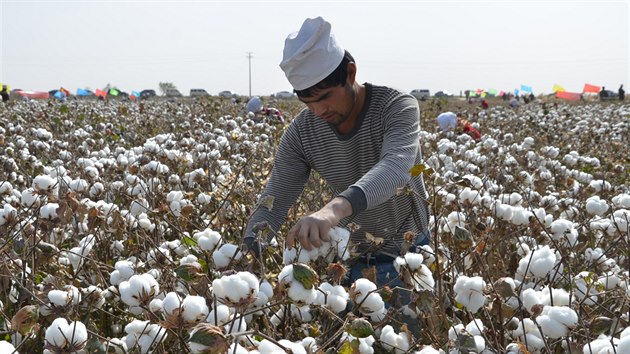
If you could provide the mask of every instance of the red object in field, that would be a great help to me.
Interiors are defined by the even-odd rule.
[[[48,99],[49,97],[49,93],[44,91],[23,91],[19,90],[21,91],[16,91],[17,94],[23,97],[25,97],[31,99]]]
[[[583,92],[588,92],[599,93],[601,89],[599,86],[592,85],[588,84],[585,84],[583,90]]]
[[[556,97],[568,100],[578,101],[581,99],[581,95],[578,93],[574,93],[562,91],[560,92],[556,92]]]

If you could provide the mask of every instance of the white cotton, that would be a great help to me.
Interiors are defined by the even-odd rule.
[[[69,322],[64,318],[56,318],[46,330],[45,335],[46,344],[62,349],[68,349],[73,346],[79,348],[85,345],[88,339],[88,335],[86,327],[82,322],[78,321]]]
[[[374,292],[377,288],[376,284],[365,278],[359,278],[352,284],[350,292],[351,297],[354,302],[358,303],[362,302],[365,297],[369,295],[369,293]]]
[[[598,301],[598,297],[599,293],[596,286],[591,282],[594,282],[596,278],[591,272],[584,271],[577,274],[573,279],[573,294],[581,301],[588,305],[595,305]]]
[[[485,281],[480,276],[470,277],[459,275],[453,288],[456,294],[455,300],[473,313],[477,312],[484,304],[486,300],[483,291],[486,285]]]
[[[140,307],[143,303],[147,305],[153,297],[159,293],[159,286],[154,276],[148,273],[143,273],[145,274],[131,276],[129,280],[121,282],[119,286],[119,289],[121,300],[130,307],[130,311],[134,314],[140,314],[144,310]]]
[[[227,267],[232,261],[237,262],[241,259],[243,255],[238,246],[233,244],[222,244],[219,249],[213,252],[212,256],[214,264],[217,269],[221,269]]]
[[[230,307],[222,304],[217,304],[216,308],[211,310],[207,316],[205,321],[213,325],[221,326],[229,322],[232,318]]]
[[[535,277],[540,278],[546,277],[553,268],[556,262],[556,258],[555,251],[550,248],[549,246],[545,245],[545,246],[532,250],[530,254],[522,259],[519,263],[519,270],[523,267],[528,267],[529,273]]]
[[[507,204],[503,204],[497,201],[494,206],[494,210],[496,217],[502,220],[506,221],[510,221],[513,217],[514,213],[514,209],[511,205]]]
[[[530,211],[520,206],[517,206],[513,207],[513,215],[510,221],[511,221],[512,224],[520,226],[524,225],[528,225],[532,219],[533,215],[534,214]]]
[[[194,295],[189,295],[184,298],[182,305],[182,313],[184,321],[190,323],[197,322],[205,318],[209,313],[209,309],[204,298],[200,296]]]
[[[182,299],[177,293],[173,292],[169,292],[164,298],[162,301],[162,308],[165,314],[168,315],[172,315],[175,309],[179,310],[182,302]]]
[[[403,257],[397,257],[394,262],[395,269],[400,273],[400,267],[407,267],[411,272],[418,270],[423,263],[424,259],[422,255],[423,254],[411,252],[407,252]]]
[[[49,300],[54,306],[61,307],[65,306],[70,303],[71,300],[70,295],[67,291],[59,290],[51,290],[48,294],[48,298]]]
[[[40,200],[37,194],[33,188],[29,188],[25,190],[24,190],[21,195],[21,205],[25,207],[31,207],[35,205],[36,207],[36,203]]]
[[[33,180],[32,184],[32,188],[36,191],[40,193],[43,192],[50,191],[57,186],[58,182],[56,178],[53,178],[47,175],[37,175]]]
[[[59,208],[59,204],[55,203],[47,203],[47,204],[41,207],[40,210],[40,217],[44,219],[56,219],[58,216],[57,211]]]
[[[609,207],[606,201],[599,198],[599,196],[591,196],[586,201],[586,210],[589,214],[593,215],[602,216],[608,211]]]
[[[10,343],[4,340],[0,341],[0,353],[14,353],[19,354],[19,352],[17,352],[14,346]]]
[[[226,276],[213,280],[212,285],[213,294],[218,300],[220,302],[227,305],[248,304],[254,301],[259,291],[259,282],[254,274],[247,272],[238,272],[238,273]]]
[[[396,333],[391,325],[387,325],[381,330],[380,339],[381,343],[386,350],[392,350],[393,353],[405,353],[409,350],[410,346],[409,339],[406,333],[402,332],[398,334]]]
[[[125,326],[125,331],[127,334],[123,339],[129,351],[133,351],[139,349],[141,353],[148,353],[162,342],[167,337],[167,330],[156,324],[152,324],[147,321],[134,320]]]
[[[630,209],[630,194],[623,193],[625,194],[620,194],[612,198],[611,200],[614,206],[618,208]]]
[[[339,285],[332,285],[326,282],[320,284],[319,289],[317,293],[317,298],[316,303],[320,305],[325,306],[335,313],[340,313],[346,309],[349,296],[344,287]]]
[[[204,205],[208,204],[212,202],[212,197],[204,193],[200,193],[197,197],[197,202]]]

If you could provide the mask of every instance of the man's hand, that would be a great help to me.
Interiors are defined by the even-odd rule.
[[[342,218],[352,215],[352,206],[345,198],[337,197],[332,200],[317,212],[303,217],[292,227],[287,236],[286,242],[286,246],[290,248],[294,246],[297,239],[304,249],[309,250],[320,247],[323,241],[327,242],[330,241],[329,233],[330,229],[336,226]]]

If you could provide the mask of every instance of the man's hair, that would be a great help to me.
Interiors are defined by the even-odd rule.
[[[293,90],[297,95],[301,97],[312,97],[316,92],[320,90],[325,89],[336,86],[345,85],[348,75],[348,64],[355,61],[352,55],[346,50],[345,51],[344,56],[341,62],[335,70],[324,79],[318,83],[308,88],[301,90]]]

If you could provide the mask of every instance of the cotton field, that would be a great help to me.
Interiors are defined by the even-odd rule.
[[[255,208],[273,208],[273,200],[257,200],[272,167],[275,150],[286,124],[246,113],[245,103],[211,99],[171,101],[21,101],[0,105],[0,315],[0,353],[454,353],[630,353],[630,244],[630,105],[621,103],[566,104],[560,101],[534,102],[514,109],[497,103],[484,111],[465,102],[423,101],[421,143],[425,163],[409,173],[423,173],[431,208],[431,245],[399,256],[393,263],[405,288],[377,288],[371,273],[351,284],[346,279],[347,264],[357,257],[346,229],[333,229],[330,242],[315,250],[282,249],[285,233],[301,215],[315,210],[332,196],[324,183],[313,175],[282,229],[275,232],[260,224],[256,227],[273,238],[259,260],[244,251],[240,242],[247,219]],[[434,118],[447,109],[463,111],[483,135],[479,143],[466,134],[440,133]],[[276,102],[288,122],[303,108],[298,101]],[[407,323],[417,323],[421,331],[411,331]]]

